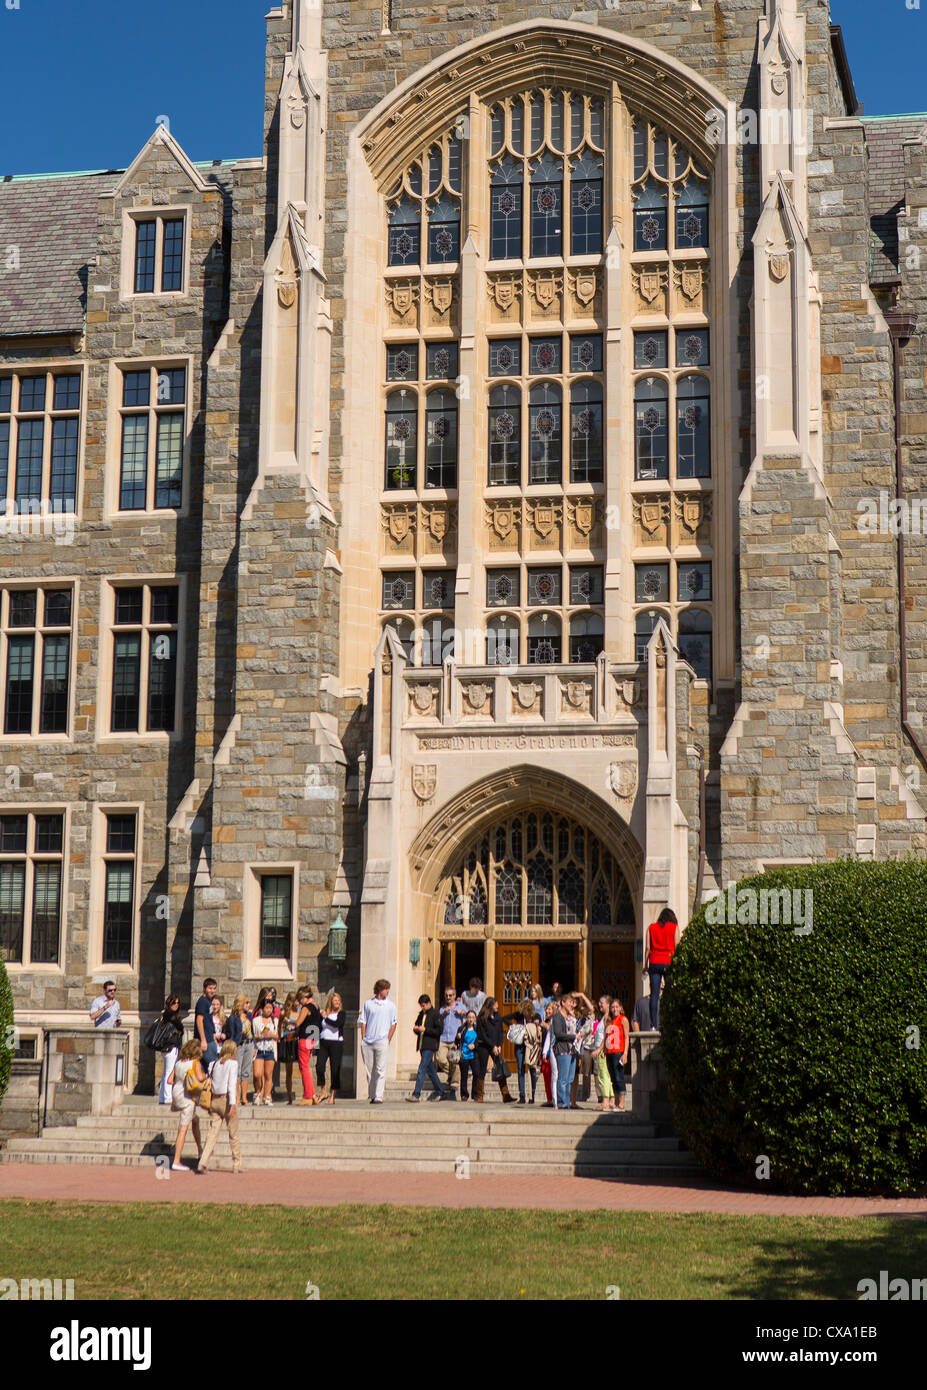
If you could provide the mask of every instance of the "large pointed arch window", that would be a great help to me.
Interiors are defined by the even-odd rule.
[[[444,903],[444,927],[488,925],[526,928],[563,926],[634,927],[635,916],[628,884],[615,858],[595,833],[575,820],[537,805],[494,824],[468,847],[441,886],[439,900]]]

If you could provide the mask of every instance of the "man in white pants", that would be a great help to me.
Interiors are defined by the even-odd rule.
[[[389,981],[381,979],[375,983],[373,997],[366,1001],[360,1013],[361,1051],[368,1077],[368,1094],[371,1105],[382,1103],[385,1089],[387,1052],[398,1024],[398,1018],[395,1006],[388,996],[391,986]]]

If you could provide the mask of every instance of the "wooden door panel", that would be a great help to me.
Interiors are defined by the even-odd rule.
[[[636,998],[635,989],[634,946],[632,942],[597,944],[593,945],[592,998],[595,1003],[603,993],[619,999],[630,1018]]]
[[[538,944],[522,943],[507,944],[499,942],[496,953],[496,983],[495,988],[501,1014],[506,1015],[515,1011],[524,1000],[531,985],[536,983],[538,978],[540,949]],[[503,1057],[514,1068],[515,1060],[514,1046],[505,1038],[503,1045]]]

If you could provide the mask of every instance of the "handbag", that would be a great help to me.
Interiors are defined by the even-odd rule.
[[[513,1022],[508,1029],[507,1036],[508,1041],[515,1045],[520,1045],[524,1042],[525,1034],[525,1025]]]
[[[499,1054],[494,1060],[492,1070],[492,1080],[498,1082],[505,1082],[509,1075],[509,1069],[504,1059]]]
[[[212,1094],[212,1080],[208,1075],[202,1083],[195,1075],[192,1066],[185,1077],[184,1086],[185,1094],[197,1104],[208,1110],[211,1106]]]
[[[449,1064],[455,1065],[459,1065],[462,1059],[462,1054],[461,1050],[458,1046],[454,1045],[448,1048],[447,1057]]]
[[[158,1018],[151,1025],[145,1036],[144,1041],[145,1046],[157,1052],[166,1052],[176,1045],[176,1027],[162,1018]]]

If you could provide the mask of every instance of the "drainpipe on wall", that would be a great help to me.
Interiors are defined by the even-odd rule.
[[[700,904],[707,853],[706,849],[707,839],[706,816],[706,765],[704,748],[699,745],[694,744],[699,756],[699,852],[694,904],[694,909],[697,910]]]
[[[896,308],[886,312],[885,317],[891,337],[893,360],[893,390],[895,429],[895,452],[896,496],[899,501],[905,500],[905,488],[903,466],[901,400],[901,344],[913,336],[917,322],[916,316]],[[927,750],[908,718],[907,662],[906,649],[906,590],[904,537],[903,528],[899,525],[897,540],[897,557],[899,608],[900,690],[902,727],[924,763],[927,764]]]

